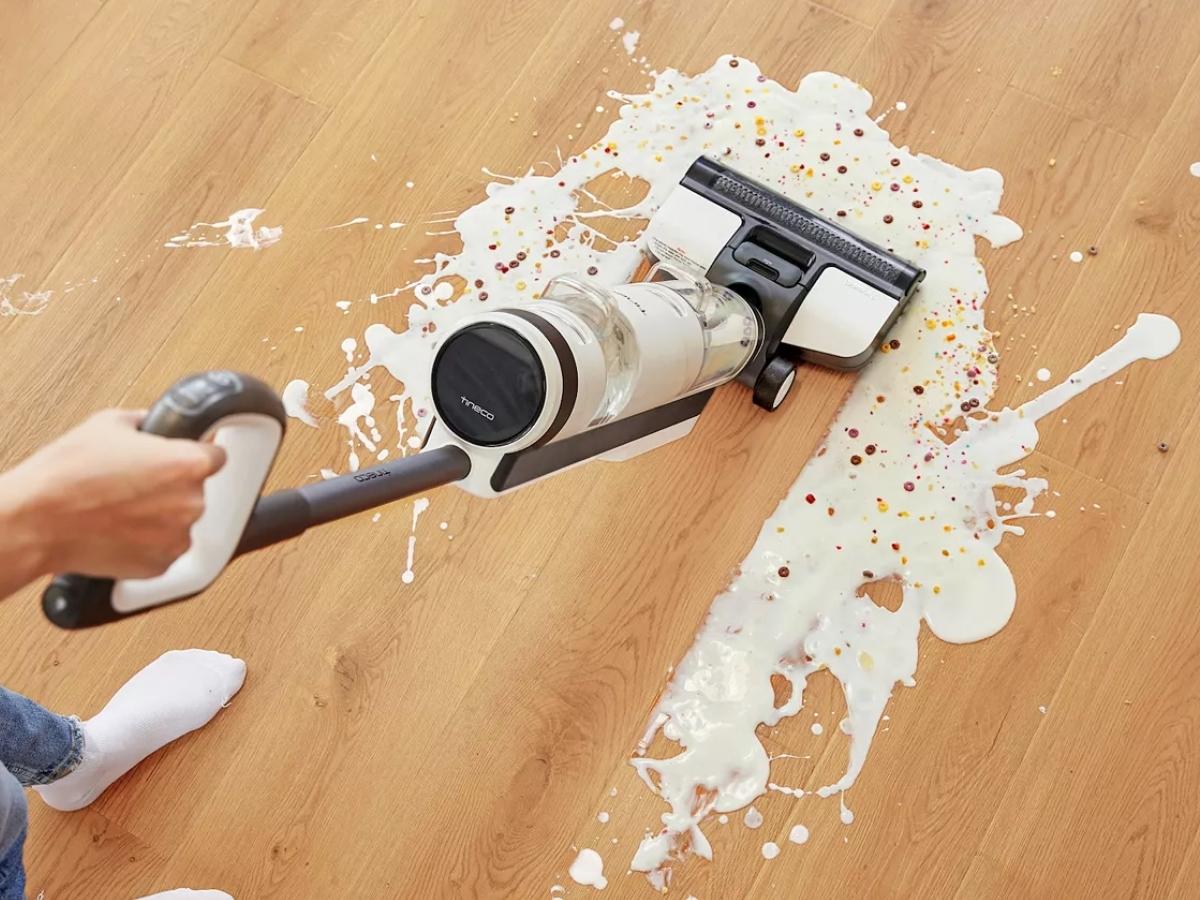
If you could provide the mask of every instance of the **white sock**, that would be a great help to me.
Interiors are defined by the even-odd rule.
[[[220,890],[196,890],[185,888],[179,888],[143,897],[138,900],[233,900],[232,896]]]
[[[81,724],[83,739],[82,760],[74,771],[54,783],[33,788],[49,806],[62,811],[78,810],[95,800],[109,785],[155,751],[179,737],[208,723],[241,687],[245,676],[245,663],[226,654],[194,649],[166,652],[123,685],[99,714]]]

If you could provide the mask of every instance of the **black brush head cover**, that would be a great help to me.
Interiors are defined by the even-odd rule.
[[[546,401],[547,383],[545,370],[534,347],[516,331],[502,324],[483,322],[465,327],[449,336],[437,352],[432,369],[432,392],[437,413],[447,428],[469,443],[487,447],[503,446],[517,439],[533,426],[541,414]]]

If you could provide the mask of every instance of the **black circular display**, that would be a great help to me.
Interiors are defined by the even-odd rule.
[[[540,359],[530,342],[507,326],[486,322],[467,326],[446,339],[435,357],[432,373],[433,398],[438,414],[449,429],[468,442],[482,446],[499,446],[512,442],[528,431],[540,416],[546,400],[546,375]]]

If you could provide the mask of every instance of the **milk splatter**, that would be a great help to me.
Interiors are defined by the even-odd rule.
[[[810,835],[807,827],[801,824],[794,825],[789,833],[789,841],[794,844],[801,845],[807,842]]]
[[[347,442],[350,448],[348,463],[351,471],[357,471],[361,463],[356,448],[360,442],[368,451],[374,453],[377,449],[376,444],[380,439],[373,413],[375,405],[375,396],[366,384],[354,383],[351,391],[352,403],[340,413],[337,420],[339,424],[346,428],[349,435]]]
[[[282,400],[285,411],[288,416],[296,419],[311,427],[318,427],[318,423],[308,410],[307,405],[309,386],[308,382],[298,379],[294,379],[286,384],[282,392]]]
[[[24,276],[20,273],[14,273],[8,276],[0,277],[0,317],[19,316],[32,316],[41,314],[49,304],[53,296],[53,291],[49,290],[33,291],[21,291],[20,296],[14,296],[13,287]]]
[[[420,516],[428,509],[430,502],[428,498],[418,498],[413,502],[412,529],[407,541],[407,558],[406,569],[401,577],[402,582],[406,584],[412,583],[416,577],[413,569],[416,541],[416,531]]]
[[[569,875],[576,883],[602,890],[607,886],[607,880],[603,874],[603,859],[594,849],[585,848],[580,850],[575,860],[570,866]]]
[[[622,35],[622,43],[626,53],[631,56],[635,54],[640,36],[640,31],[628,31]]]
[[[771,860],[777,857],[780,852],[780,847],[774,842],[766,842],[762,845],[761,852],[764,859]]]
[[[1200,177],[1200,160],[1191,164],[1189,168],[1189,172],[1192,176],[1196,177]]]
[[[360,224],[368,223],[370,219],[364,216],[358,216],[349,220],[332,226],[328,226],[325,230],[334,230],[349,227]]]
[[[744,823],[748,828],[755,829],[759,828],[763,824],[764,819],[761,813],[754,806],[750,806],[746,812],[744,818]]]
[[[234,248],[262,249],[278,242],[283,234],[283,226],[261,226],[255,229],[254,222],[265,210],[257,208],[247,208],[233,212],[224,220],[212,223],[198,222],[185,231],[168,239],[163,246],[169,248],[222,246]],[[226,229],[223,234],[219,233],[221,229]]]
[[[1142,316],[1119,343],[1065,382],[1015,410],[987,411],[997,378],[996,355],[982,312],[988,284],[973,249],[976,234],[999,246],[1021,237],[1019,225],[998,214],[1003,178],[990,168],[970,171],[894,146],[869,114],[871,96],[844,76],[811,73],[794,92],[768,79],[748,60],[725,56],[695,77],[664,70],[646,95],[609,94],[624,105],[600,141],[547,173],[493,178],[482,201],[453,219],[463,249],[430,256],[425,276],[390,293],[415,292],[401,331],[371,324],[362,336],[368,358],[325,392],[356,410],[381,367],[400,385],[389,397],[398,432],[417,431],[430,414],[428,371],[438,339],[459,318],[489,306],[535,300],[550,277],[581,272],[606,285],[627,281],[643,255],[638,239],[605,235],[603,224],[625,219],[630,232],[655,211],[697,155],[708,154],[904,256],[929,272],[920,291],[858,382],[823,443],[764,528],[731,587],[716,599],[692,648],[674,671],[633,762],[644,781],[668,803],[661,830],[642,842],[631,865],[662,884],[667,864],[692,852],[712,858],[700,822],[745,807],[767,790],[770,761],[754,729],[777,724],[802,709],[807,677],[829,668],[845,689],[850,749],[844,776],[812,791],[772,784],[792,796],[843,794],[860,772],[894,684],[913,685],[920,623],[948,642],[977,641],[1004,627],[1015,603],[1014,579],[996,551],[1002,535],[1019,533],[1046,481],[998,471],[1026,456],[1037,442],[1036,421],[1080,391],[1135,360],[1169,353],[1179,333],[1163,316]],[[883,579],[900,584],[904,600],[894,613],[873,603],[870,584]],[[992,491],[997,486],[1017,488],[1025,497],[1008,511],[998,510]],[[776,709],[770,676],[782,675],[793,686],[788,702]],[[602,202],[595,186],[626,184],[628,200]],[[675,746],[660,759],[644,755],[659,732]],[[359,436],[344,415],[338,419],[351,430],[351,469]]]

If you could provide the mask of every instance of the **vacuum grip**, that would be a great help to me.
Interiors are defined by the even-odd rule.
[[[193,375],[176,382],[149,410],[139,430],[171,438],[211,440],[226,451],[226,465],[204,482],[204,512],[191,529],[191,547],[162,574],[153,578],[116,580],[75,574],[56,575],[43,595],[43,611],[51,621],[63,628],[83,628],[114,621],[200,592],[214,581],[232,557],[278,451],[287,419],[281,401],[271,388],[251,376],[228,371],[212,371]]]

